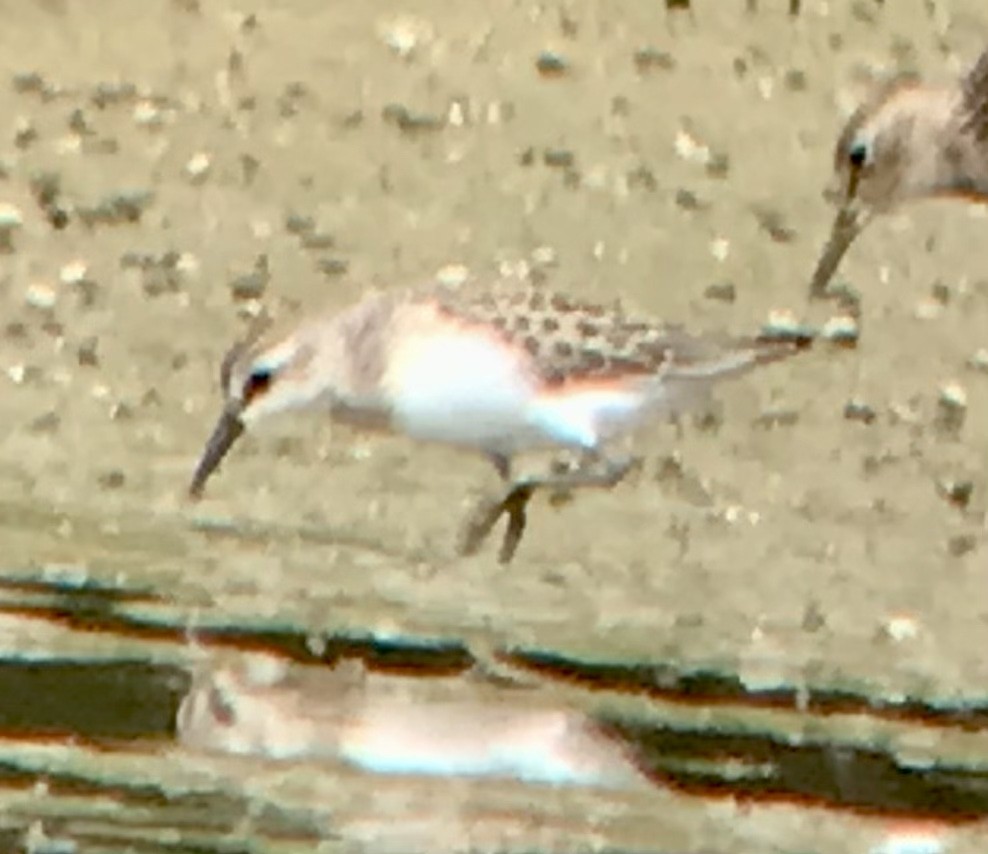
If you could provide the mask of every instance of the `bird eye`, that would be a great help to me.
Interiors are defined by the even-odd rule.
[[[273,378],[273,373],[271,369],[263,367],[257,367],[248,376],[245,382],[243,392],[243,403],[246,404],[259,395],[267,391]]]
[[[870,150],[868,144],[863,141],[856,141],[850,147],[848,151],[848,159],[851,165],[855,168],[861,168],[866,165],[869,158]]]

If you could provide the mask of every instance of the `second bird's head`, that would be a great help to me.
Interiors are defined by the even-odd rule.
[[[322,398],[331,396],[331,384],[322,381],[315,370],[317,351],[312,342],[297,334],[265,343],[256,332],[246,340],[236,345],[228,352],[221,365],[220,378],[224,399],[223,408],[194,473],[188,492],[194,497],[200,496],[208,479],[245,429],[271,415],[291,410],[315,408]]]

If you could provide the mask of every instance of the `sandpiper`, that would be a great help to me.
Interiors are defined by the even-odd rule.
[[[189,691],[178,708],[175,733],[182,744],[190,748],[285,760],[342,760],[367,771],[381,774],[513,778],[543,784],[624,788],[644,783],[629,746],[586,713],[540,691],[497,688],[460,677],[441,679],[442,687],[431,687],[438,680],[411,676],[389,676],[368,672],[358,660],[340,660],[331,671],[319,666],[302,666],[257,655],[195,669]]]
[[[481,453],[492,462],[507,488],[493,500],[481,505],[465,526],[460,552],[474,553],[503,514],[509,518],[499,560],[510,562],[525,529],[527,504],[536,490],[615,486],[632,467],[632,459],[604,456],[604,443],[639,426],[647,416],[673,416],[704,400],[713,381],[780,358],[800,348],[797,342],[758,338],[726,340],[690,334],[679,327],[633,318],[620,307],[583,302],[537,288],[467,287],[453,289],[442,287],[374,293],[340,313],[307,320],[285,335],[264,340],[256,336],[235,346],[223,360],[220,377],[226,403],[191,480],[190,496],[200,497],[207,480],[242,432],[268,416],[288,411],[315,410],[358,428],[388,430],[421,441],[442,443]],[[580,466],[564,473],[512,479],[512,460],[522,452],[563,448],[579,453]]]
[[[839,205],[828,241],[823,250],[811,280],[810,291],[812,298],[824,296],[829,283],[847,249],[875,215],[890,211],[903,202],[934,197],[958,197],[976,201],[988,201],[988,50],[984,51],[967,74],[949,86],[924,85],[914,74],[901,74],[882,84],[850,117],[839,136],[834,153],[835,186],[831,193]]]

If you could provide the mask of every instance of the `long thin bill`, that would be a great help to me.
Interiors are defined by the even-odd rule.
[[[825,297],[827,288],[845,254],[853,242],[863,229],[868,219],[849,204],[840,209],[834,220],[830,236],[819,258],[810,283],[810,298],[815,299]]]
[[[245,430],[237,412],[231,408],[226,408],[221,415],[207,443],[203,453],[196,467],[189,489],[189,495],[193,498],[201,497],[206,481],[216,469],[233,444]]]

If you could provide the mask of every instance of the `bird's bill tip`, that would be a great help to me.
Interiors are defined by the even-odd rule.
[[[821,253],[810,281],[809,294],[811,299],[826,298],[828,286],[844,256],[865,225],[865,218],[848,205],[839,210],[835,217],[829,238]]]
[[[227,406],[220,416],[195,469],[188,492],[190,498],[197,499],[202,496],[206,482],[219,465],[229,450],[245,429],[237,409]]]

